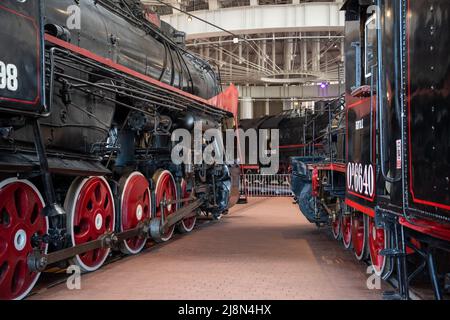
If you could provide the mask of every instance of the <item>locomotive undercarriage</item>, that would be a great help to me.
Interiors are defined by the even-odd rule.
[[[184,234],[194,228],[198,215],[204,214],[218,220],[236,202],[232,195],[238,169],[224,165],[174,165],[171,161],[171,132],[177,128],[188,128],[191,119],[198,119],[218,128],[230,114],[200,101],[151,83],[137,74],[129,74],[127,70],[120,70],[70,50],[51,47],[46,52],[48,111],[47,117],[30,119],[18,116],[3,116],[9,125],[2,128],[0,144],[1,198],[0,223],[15,226],[10,235],[19,254],[8,258],[0,267],[0,279],[4,278],[1,298],[22,298],[27,295],[37,281],[39,273],[51,265],[65,267],[69,264],[78,265],[82,271],[93,271],[101,267],[113,249],[128,254],[136,254],[143,249],[148,238],[158,241],[168,241],[176,229]]]

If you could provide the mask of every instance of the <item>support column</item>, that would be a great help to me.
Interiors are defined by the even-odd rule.
[[[218,39],[219,46],[215,48],[215,58],[216,62],[220,65],[219,58],[220,60],[220,50],[221,52],[220,45],[220,36]]]
[[[264,54],[263,57],[262,66],[264,71],[266,67],[266,63],[267,59],[266,60],[267,54],[267,41],[265,40],[263,40],[262,46],[262,50]]]
[[[266,99],[265,104],[265,115],[270,115],[270,100],[268,99]]]
[[[319,38],[313,40],[312,55],[312,70],[316,72],[320,72],[320,40]]]
[[[254,117],[253,102],[252,98],[250,97],[244,97],[240,102],[240,119],[251,119]]]
[[[284,41],[284,69],[286,72],[290,72],[292,70],[291,65],[292,67],[293,48],[293,39],[289,39]]]
[[[272,47],[272,68],[274,72],[276,69],[276,43],[275,34],[273,34]]]
[[[243,63],[243,54],[242,45],[242,41],[240,41],[238,45],[238,53],[239,59],[238,63],[241,64]]]
[[[219,60],[218,58],[219,62],[219,66],[222,67],[223,65],[223,52],[222,43],[222,39],[223,38],[219,37]]]
[[[249,70],[250,72],[249,67],[249,47],[250,46],[246,45],[246,75],[248,79],[249,75]]]
[[[233,80],[233,55],[230,54],[229,57],[229,67],[230,81],[230,83],[232,78]],[[228,48],[231,53],[233,52],[233,45],[234,44],[230,43]]]
[[[250,6],[258,6],[259,4],[258,0],[250,0]]]
[[[307,52],[308,54],[307,47],[307,39],[302,39],[302,49],[301,58],[302,68],[300,68],[304,71],[308,71],[308,59]]]
[[[220,5],[218,0],[208,0],[209,10],[216,10],[220,8]]]
[[[283,111],[290,110],[292,109],[292,101],[290,100],[283,100]]]
[[[204,53],[206,58],[210,58],[210,47],[208,46],[207,45],[204,49]]]

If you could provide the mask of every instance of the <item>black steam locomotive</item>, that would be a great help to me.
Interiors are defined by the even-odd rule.
[[[292,109],[283,111],[279,114],[252,119],[243,119],[239,121],[239,129],[242,129],[244,133],[251,129],[258,131],[275,129],[279,130],[279,141],[277,147],[272,148],[271,139],[270,135],[266,135],[268,140],[266,144],[273,152],[277,152],[279,157],[279,169],[278,173],[283,174],[289,173],[291,170],[290,162],[292,157],[314,154],[323,156],[328,152],[323,148],[329,145],[322,143],[329,138],[328,124],[337,119],[332,119],[338,111],[342,111],[344,107],[344,97],[338,99],[324,100],[315,102],[314,109],[300,110],[302,109]],[[249,155],[251,148],[250,144],[246,143],[242,151],[245,155],[246,162],[240,165],[243,171],[248,174],[257,173],[267,165],[260,163],[251,163],[248,161],[251,157]]]
[[[399,292],[385,297],[408,299],[410,282],[430,279],[436,299],[442,299],[444,289],[449,289],[450,213],[450,56],[448,52],[450,45],[449,23],[450,19],[450,3],[446,1],[380,0],[347,0],[343,7],[346,16],[345,31],[346,72],[345,113],[341,116],[337,112],[333,118],[342,118],[342,126],[329,125],[330,139],[325,143],[330,145],[328,156],[293,157],[292,188],[302,212],[310,221],[319,225],[331,224],[334,237],[343,241],[346,248],[352,247],[357,260],[369,258],[374,272],[385,279],[396,274]],[[338,136],[345,136],[345,143],[337,144]],[[340,150],[344,157],[338,158],[333,150]]]
[[[239,169],[232,165],[210,164],[174,164],[170,159],[175,142],[171,137],[176,128],[192,131],[195,123],[201,123],[204,131],[211,128],[224,129],[232,125],[233,110],[237,104],[236,88],[232,87],[226,92],[222,92],[217,74],[211,65],[183,49],[183,34],[158,20],[136,0],[61,0],[25,1],[7,0],[0,2],[0,299],[20,299],[28,294],[38,279],[40,273],[50,265],[76,264],[84,271],[93,271],[101,267],[112,250],[120,250],[126,254],[136,254],[144,248],[148,236],[157,241],[168,241],[176,229],[184,233],[192,231],[198,214],[207,214],[218,220],[239,198]],[[203,140],[203,148],[214,142]]]

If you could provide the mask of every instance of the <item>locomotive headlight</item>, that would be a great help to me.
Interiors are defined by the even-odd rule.
[[[191,22],[192,20],[192,16],[189,15],[187,19],[188,22]]]

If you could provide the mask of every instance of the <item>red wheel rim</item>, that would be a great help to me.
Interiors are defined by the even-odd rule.
[[[27,257],[33,250],[31,243],[32,236],[36,234],[43,235],[48,232],[48,223],[47,218],[41,215],[44,203],[40,194],[36,187],[27,180],[8,179],[0,183],[0,300],[22,299],[32,290],[39,277],[40,273],[30,272],[27,263]],[[47,245],[43,244],[40,249],[47,253]]]
[[[194,228],[196,221],[196,216],[192,216],[181,221],[182,227],[186,232],[190,232]],[[181,185],[181,199],[185,199],[190,197],[191,193],[192,192],[188,192],[187,188],[187,184],[185,180],[183,178]],[[183,206],[189,203],[186,201],[182,203]]]
[[[166,170],[159,173],[157,180],[155,193],[156,203],[156,217],[161,218],[163,210],[164,212],[164,221],[167,217],[175,212],[177,206],[174,204],[168,204],[162,211],[161,205],[162,201],[170,202],[172,201],[176,201],[177,195],[175,181],[172,175],[169,171]],[[162,235],[161,240],[164,241],[168,241],[172,237],[175,226],[172,226]]]
[[[125,231],[137,227],[140,222],[150,218],[151,212],[151,200],[148,181],[140,172],[134,172],[126,178],[123,189],[121,199],[121,231]],[[134,237],[125,241],[123,251],[130,254],[135,254],[141,251],[145,245],[147,239],[138,237]]]
[[[348,215],[346,214],[342,216],[342,222],[341,226],[342,230],[342,239],[343,243],[346,248],[349,248],[351,244],[351,238],[352,234],[351,229],[351,222],[352,218],[351,215]]]
[[[364,217],[363,213],[355,212],[352,217],[352,243],[355,254],[355,255],[359,261],[363,258],[365,246],[365,232]]]
[[[338,239],[340,235],[341,227],[341,216],[340,214],[336,216],[334,221],[333,221],[331,225],[332,229],[332,232],[335,239]]]
[[[380,251],[386,248],[387,237],[384,228],[376,228],[375,222],[373,218],[369,218],[369,223],[368,230],[369,228],[368,237],[369,241],[368,242],[371,260],[373,269],[376,274],[380,276],[383,272],[385,268],[386,260],[385,256],[380,255]]]
[[[73,245],[79,245],[97,239],[106,233],[114,231],[114,217],[115,211],[114,206],[113,195],[107,181],[101,177],[91,177],[80,181],[75,181],[76,190],[73,194],[69,189],[71,199],[69,207],[71,214],[68,230],[71,234]],[[109,253],[110,248],[99,248],[76,256],[75,261],[80,267],[86,271],[93,271],[99,268],[105,261]]]

